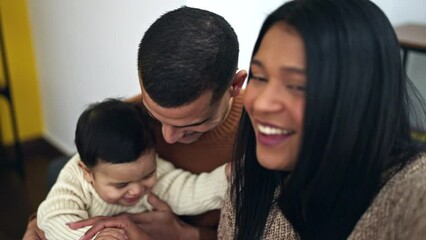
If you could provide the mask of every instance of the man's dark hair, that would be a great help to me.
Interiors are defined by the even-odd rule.
[[[222,97],[226,90],[230,85],[237,69],[239,46],[237,37],[232,27],[223,17],[209,11],[187,7],[183,7],[166,13],[154,22],[145,33],[139,46],[138,59],[138,69],[142,84],[147,93],[154,102],[163,107],[176,107],[188,104],[195,100],[202,94],[211,89],[213,94],[211,101],[212,104]]]
[[[108,99],[102,102],[90,105],[79,117],[75,134],[75,143],[81,159],[87,167],[93,167],[100,161],[116,164],[117,163],[126,163],[135,161],[143,154],[153,149],[155,145],[154,135],[149,124],[147,115],[140,107],[134,104],[128,103],[115,99]]]

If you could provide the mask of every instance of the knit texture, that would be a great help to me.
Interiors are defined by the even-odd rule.
[[[169,161],[179,168],[195,173],[209,172],[227,162],[231,161],[236,134],[243,107],[243,92],[233,99],[231,109],[225,121],[214,129],[202,135],[196,142],[189,144],[181,144],[179,143],[169,144],[164,141],[161,131],[161,124],[157,124],[156,132],[157,140],[157,146],[156,150],[161,157]],[[216,239],[217,234],[217,230],[220,214],[219,210],[215,210],[196,216],[181,216],[184,221],[200,228],[201,239]]]
[[[410,163],[392,177],[382,188],[369,207],[356,224],[348,239],[360,240],[381,239],[385,240],[394,239],[424,239],[426,235],[426,155],[423,155]],[[263,239],[299,239],[298,235],[290,223],[282,213],[276,203],[272,208],[268,217],[264,233]],[[230,239],[234,239],[235,213],[228,193],[224,205],[221,212],[221,218],[218,233],[218,238],[226,240]]]
[[[101,199],[91,184],[87,182],[84,178],[83,170],[78,166],[80,159],[76,154],[63,168],[55,184],[49,193],[45,201],[42,202],[38,209],[37,218],[39,228],[44,231],[47,239],[79,239],[90,227],[83,228],[78,230],[71,230],[65,223],[72,222],[96,216],[110,216],[125,212],[130,213],[137,213],[146,211],[151,209],[145,195],[138,203],[133,206],[124,206],[116,204],[109,204]],[[152,191],[169,204],[174,212],[181,214],[199,214],[212,209],[219,209],[222,205],[224,200],[227,184],[225,173],[224,165],[217,168],[210,173],[205,173],[198,175],[179,169],[175,169],[172,164],[157,157],[157,173],[158,181]]]

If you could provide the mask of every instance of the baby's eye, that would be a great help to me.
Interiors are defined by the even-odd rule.
[[[125,187],[129,184],[127,183],[119,183],[121,184],[117,184],[116,183],[115,188],[120,189]]]
[[[145,176],[143,179],[144,180],[148,179],[154,176],[156,172],[156,171],[153,172]]]

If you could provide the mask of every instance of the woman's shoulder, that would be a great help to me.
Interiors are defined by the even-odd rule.
[[[426,154],[421,154],[400,170],[391,178],[387,182],[382,188],[370,205],[370,206],[357,223],[349,239],[387,239],[392,236],[398,236],[397,239],[415,239],[421,231],[426,231]]]
[[[426,153],[420,154],[400,170],[391,178],[388,181],[382,188],[373,203],[377,200],[383,199],[385,201],[389,201],[396,202],[412,200],[418,198],[425,199],[425,195],[420,193],[422,192],[426,193]]]
[[[397,173],[395,175],[391,180],[402,183],[408,181],[408,183],[411,183],[410,179],[425,180],[426,178],[426,153],[421,153]]]
[[[416,197],[417,195],[413,190],[421,190],[426,191],[426,153],[419,154],[397,172],[385,183],[377,195],[375,199],[372,204],[373,204],[377,201],[396,198],[401,200],[405,197]]]
[[[426,153],[422,153],[410,162],[404,167],[395,174],[384,186],[380,192],[388,193],[389,197],[395,197],[405,199],[405,198],[410,199],[418,197],[424,197],[416,193],[426,192]],[[396,195],[394,194],[399,193]]]

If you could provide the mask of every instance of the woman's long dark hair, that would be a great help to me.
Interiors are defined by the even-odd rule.
[[[368,0],[298,0],[286,3],[268,16],[263,25],[253,51],[255,55],[265,34],[278,21],[282,21],[294,27],[300,34],[304,42],[307,76],[307,86],[303,138],[300,152],[297,163],[292,172],[273,171],[262,168],[257,161],[255,136],[248,116],[245,110],[240,123],[234,157],[235,161],[233,176],[232,193],[236,214],[235,235],[238,240],[261,239],[271,207],[275,200],[280,208],[302,239],[343,239],[348,237],[358,221],[387,179],[383,179],[384,171],[400,169],[423,150],[410,138],[410,114],[411,101],[408,92],[410,83],[402,69],[398,42],[392,26],[382,11]],[[280,192],[276,199],[277,188]]]

